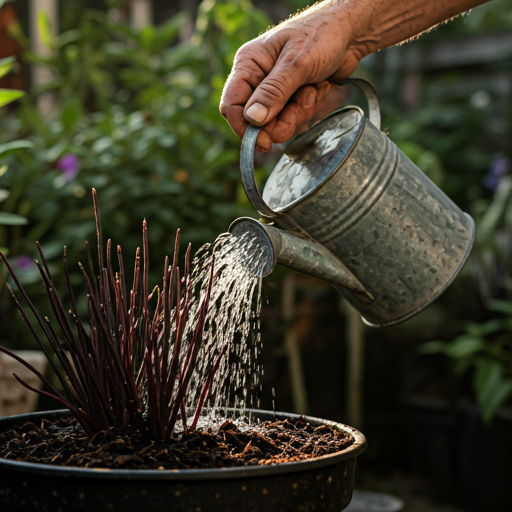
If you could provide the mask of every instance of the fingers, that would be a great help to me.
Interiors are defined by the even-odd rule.
[[[255,40],[243,46],[237,53],[232,72],[225,85],[221,99],[220,110],[238,137],[242,138],[248,124],[269,127],[270,123],[274,128],[274,136],[267,136],[262,132],[258,139],[258,150],[269,151],[273,142],[288,140],[293,134],[296,117],[300,118],[314,106],[318,93],[317,88],[312,86],[301,89],[307,79],[293,52],[283,52],[282,43],[277,39],[271,38],[267,41]],[[287,103],[296,105],[290,110],[282,112]],[[281,111],[280,121],[276,122],[276,117]]]
[[[235,58],[232,71],[225,84],[222,95],[220,105],[220,112],[224,116],[235,133],[240,138],[242,138],[248,124],[244,116],[244,108],[251,97],[254,91],[271,70],[277,57],[266,50],[264,52],[260,46],[255,46],[254,42],[250,42],[239,49]]]
[[[269,123],[279,114],[290,99],[305,82],[304,74],[300,72],[300,67],[293,62],[290,57],[284,57],[281,61],[279,59],[270,72],[259,84],[254,91],[246,105],[244,112],[245,119],[252,124],[256,126],[261,126]],[[312,95],[311,90],[308,94]]]
[[[288,141],[296,132],[299,126],[308,123],[323,104],[332,85],[326,81],[317,84],[304,86],[299,89],[274,120],[264,126],[259,135],[256,149],[262,152],[270,152],[273,143],[282,143]]]
[[[257,140],[256,149],[261,152],[266,153],[270,151],[273,143],[282,143],[288,141],[296,132],[299,126],[307,124],[322,107],[331,88],[331,84],[325,80],[317,84],[302,86],[293,96],[276,117],[264,126],[260,132]],[[238,136],[242,138],[249,123],[243,117],[244,104],[231,104],[228,108],[225,104],[221,106],[221,111],[228,120],[232,128]],[[232,94],[236,100],[243,96],[243,84]]]
[[[298,125],[309,122],[324,100],[330,88],[330,84],[326,80],[314,85],[306,85],[296,89],[294,85],[290,86],[288,92],[283,93],[280,100],[271,97],[271,89],[269,85],[272,81],[265,78],[266,66],[272,69],[271,58],[268,63],[261,60],[249,59],[245,55],[243,65],[235,66],[232,74],[226,83],[221,100],[220,110],[237,136],[242,139],[249,122],[244,115],[244,110],[257,117],[258,104],[250,110],[258,101],[254,102],[254,98],[264,101],[269,97],[273,106],[263,111],[266,121],[258,123],[251,119],[251,124],[258,126],[265,125],[258,137],[256,149],[262,152],[270,152],[273,143],[285,142],[293,136]],[[287,97],[290,90],[294,96],[281,106],[281,100]]]

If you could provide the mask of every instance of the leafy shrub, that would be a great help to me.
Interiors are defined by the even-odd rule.
[[[12,259],[32,256],[32,240],[39,240],[51,269],[59,257],[61,246],[67,244],[72,285],[79,280],[76,270],[77,244],[94,235],[94,212],[85,197],[87,189],[97,188],[104,200],[103,217],[104,231],[121,237],[128,253],[134,252],[138,242],[138,219],[146,217],[151,223],[150,241],[154,261],[162,261],[167,247],[173,242],[170,236],[179,226],[186,231],[194,249],[225,231],[235,217],[254,214],[242,192],[239,177],[239,142],[218,111],[221,90],[236,50],[247,40],[256,36],[268,26],[270,20],[247,1],[207,0],[200,5],[194,36],[191,41],[178,42],[179,29],[187,18],[180,14],[161,26],[135,30],[99,11],[87,11],[77,28],[53,38],[48,34],[46,39],[53,52],[52,56],[43,58],[28,53],[26,59],[52,70],[54,79],[44,89],[54,95],[57,106],[53,120],[43,119],[33,104],[41,90],[32,90],[22,105],[18,117],[6,122],[0,130],[0,140],[8,142],[23,135],[33,143],[33,149],[8,156],[9,171],[0,177],[0,187],[10,191],[10,196],[1,204],[3,212],[25,216],[29,224],[0,232],[0,245],[8,248]],[[12,345],[21,341],[4,297],[1,333]],[[23,285],[33,287],[36,298],[43,295],[37,283],[38,272],[34,264],[16,268]],[[78,303],[78,309],[86,309],[86,303]]]

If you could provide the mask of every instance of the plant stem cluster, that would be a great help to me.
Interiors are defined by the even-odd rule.
[[[187,393],[201,349],[205,320],[212,288],[213,264],[208,283],[195,310],[194,291],[190,270],[190,244],[187,249],[183,275],[178,266],[179,229],[177,234],[172,265],[166,255],[162,291],[157,286],[150,292],[149,283],[147,222],[143,221],[143,249],[136,251],[132,290],[128,293],[121,247],[117,248],[119,270],[114,273],[111,260],[112,246],[110,239],[104,255],[97,195],[93,189],[97,239],[98,276],[92,279],[80,263],[87,290],[90,324],[88,329],[79,319],[68,271],[66,248],[63,259],[71,309],[67,312],[56,289],[41,247],[37,244],[42,263],[35,261],[45,285],[48,297],[61,333],[57,335],[48,318],[42,318],[26,293],[4,255],[0,254],[18,288],[47,338],[56,358],[56,362],[46,347],[11,289],[12,295],[27,325],[46,356],[60,383],[61,390],[19,356],[2,347],[1,351],[16,359],[39,377],[50,391],[37,390],[14,375],[17,380],[28,389],[57,399],[71,411],[90,437],[102,430],[132,427],[156,439],[169,439],[180,417],[185,431],[195,429],[215,374],[226,349],[220,351],[210,373],[203,384],[192,423],[188,429],[185,407]],[[89,270],[95,276],[91,251],[86,243]],[[150,313],[150,304],[156,301],[154,312]],[[196,323],[187,327],[189,321]]]

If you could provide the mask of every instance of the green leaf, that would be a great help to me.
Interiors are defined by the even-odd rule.
[[[492,202],[489,206],[483,217],[480,221],[477,227],[477,236],[479,240],[489,238],[493,239],[495,235],[496,229],[500,221],[503,217],[508,207],[509,207],[512,196],[512,178],[508,176],[503,176],[500,180]]]
[[[21,106],[20,112],[20,116],[24,124],[28,125],[29,128],[35,130],[40,136],[47,137],[48,135],[48,126],[44,119],[35,107],[28,102],[23,102]]]
[[[44,10],[40,10],[38,14],[37,23],[38,31],[41,41],[46,47],[50,48],[52,47],[53,39],[49,18]]]
[[[484,422],[490,422],[496,413],[505,402],[512,394],[512,379],[504,375],[503,365],[499,362],[494,360],[488,360],[482,362],[478,365],[474,375],[473,384],[476,392],[477,400],[482,409],[482,415]]]
[[[4,189],[0,189],[0,202],[1,202],[8,198],[10,194],[10,193],[8,190]]]
[[[81,30],[73,29],[59,35],[57,45],[58,48],[61,48],[70,43],[75,42],[81,39],[82,35],[80,31]]]
[[[182,11],[158,28],[158,30],[153,42],[153,51],[158,51],[173,42],[173,41],[179,34],[180,29],[190,18],[189,14],[185,11]]]
[[[16,57],[13,56],[2,59],[0,59],[0,78],[4,76],[9,73],[12,68],[14,61],[15,63],[15,58]]]
[[[8,153],[16,150],[23,149],[28,149],[33,147],[33,142],[26,140],[20,140],[0,145],[0,157],[4,157]]]
[[[482,415],[484,422],[489,423],[500,408],[512,394],[512,379],[503,375],[503,368],[502,364],[496,361],[489,360],[479,364],[475,373],[473,382],[477,396],[477,400],[482,409]]]
[[[501,379],[503,374],[502,364],[494,360],[488,359],[482,361],[478,364],[474,375],[473,384],[475,389],[477,400],[481,405],[486,403],[492,390]]]
[[[482,339],[468,335],[461,335],[453,340],[450,344],[446,352],[449,356],[455,359],[459,359],[467,357],[478,351],[483,349],[485,345]]]
[[[25,92],[23,91],[11,89],[0,89],[0,108],[24,96]]]
[[[141,46],[151,51],[152,49],[152,44],[156,36],[156,31],[155,27],[151,25],[147,25],[147,26],[143,28],[140,32],[138,39]]]
[[[468,334],[474,337],[478,337],[482,338],[490,334],[492,334],[505,328],[506,326],[504,319],[496,319],[481,323],[476,323],[470,322],[466,324],[466,330]]]
[[[512,315],[512,302],[503,300],[492,299],[488,301],[486,305],[488,309],[510,315]]]
[[[28,223],[28,220],[20,215],[4,212],[0,212],[0,225],[9,225],[13,226],[24,225]]]
[[[503,378],[495,387],[492,394],[487,402],[482,405],[482,414],[484,422],[489,423],[499,410],[505,403],[510,396],[512,396],[512,379],[508,378]]]

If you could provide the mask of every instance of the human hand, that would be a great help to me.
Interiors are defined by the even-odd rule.
[[[272,144],[288,141],[300,126],[310,121],[317,111],[322,108],[333,83],[339,83],[352,74],[362,56],[351,46],[349,16],[343,15],[341,9],[332,2],[326,2],[318,5],[283,23],[241,47],[236,55],[231,74],[225,85],[220,106],[220,110],[238,137],[242,138],[249,123],[263,128],[258,137],[256,148],[264,153],[270,151]]]
[[[249,123],[263,128],[259,134],[256,148],[264,153],[270,151],[273,142],[283,142],[291,138],[299,126],[309,122],[313,115],[323,106],[332,83],[339,83],[352,74],[361,58],[375,51],[408,40],[436,25],[489,0],[458,0],[425,2],[425,0],[324,0],[241,47],[235,58],[232,72],[225,85],[219,109],[236,134],[242,138]]]

